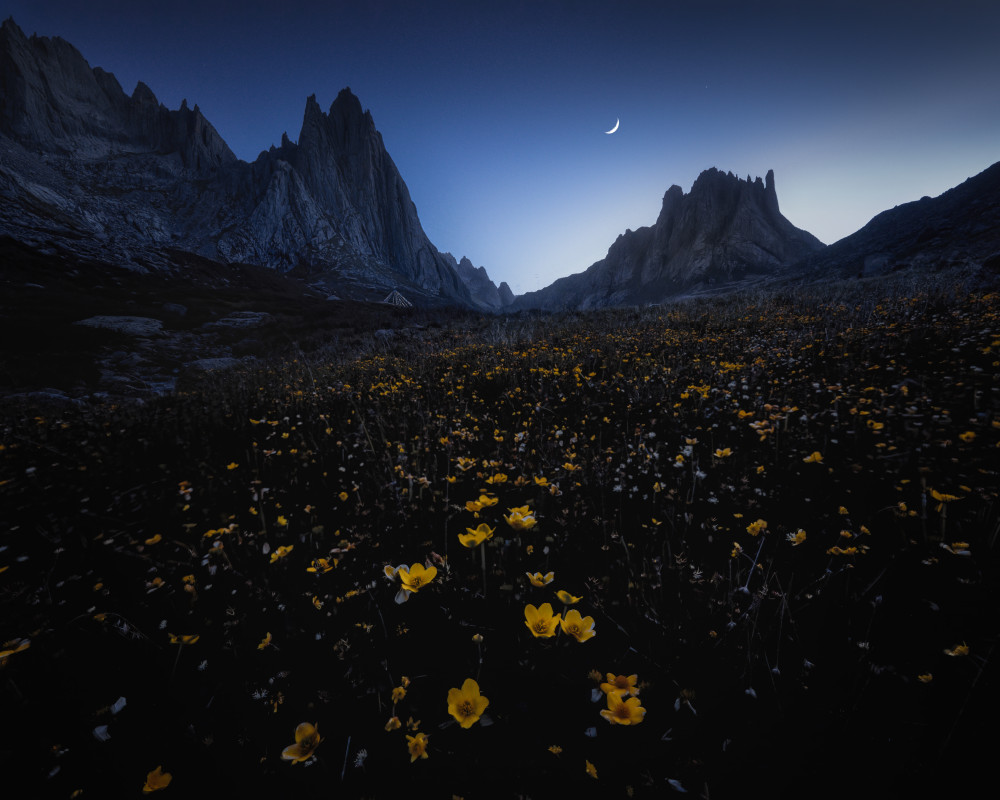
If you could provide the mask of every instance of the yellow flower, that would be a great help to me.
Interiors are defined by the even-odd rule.
[[[314,573],[325,573],[331,571],[337,563],[337,559],[334,559],[332,565],[327,558],[318,558],[313,560],[311,566],[306,568],[306,571]]]
[[[822,463],[823,457],[821,453],[817,451],[815,451],[802,460],[806,463]]]
[[[580,466],[574,464],[570,462],[565,462],[562,466],[563,469],[570,472],[575,471],[580,469]]]
[[[414,736],[406,735],[408,749],[411,756],[411,764],[418,758],[428,759],[428,754],[426,750],[429,737],[426,734],[418,733]]]
[[[475,466],[476,462],[475,459],[463,457],[457,457],[456,460],[457,465],[463,472],[468,470]]]
[[[231,462],[231,463],[227,465],[227,470],[233,470],[237,469],[239,465],[235,462]]]
[[[312,596],[312,603],[316,609],[321,610],[324,604],[323,601],[320,600],[318,596]]]
[[[177,644],[184,645],[196,643],[200,637],[199,635],[180,635],[168,634],[172,644]]]
[[[295,744],[285,747],[280,756],[284,760],[289,760],[294,764],[308,760],[322,741],[316,725],[304,721],[295,728]]]
[[[839,515],[848,515],[849,513],[848,509],[844,506],[839,506],[838,511]]]
[[[969,652],[969,647],[964,643],[960,645],[957,645],[953,648],[944,650],[944,653],[949,656],[955,657],[964,656],[968,656]]]
[[[4,666],[11,655],[30,648],[30,640],[26,638],[21,638],[8,641],[3,644],[3,648],[0,652],[0,667]]]
[[[762,519],[758,519],[746,527],[747,532],[756,537],[763,531],[767,529],[767,522]]]
[[[560,601],[567,605],[573,605],[583,598],[579,596],[575,596],[564,590],[560,590],[555,593]]]
[[[345,491],[341,491],[338,495],[338,497],[342,502],[347,500],[349,497],[348,493]]]
[[[594,619],[590,616],[582,617],[577,609],[571,609],[567,614],[564,620],[560,623],[562,628],[563,632],[571,636],[581,643],[586,641],[596,635],[594,628]]]
[[[531,584],[536,587],[542,587],[552,582],[554,578],[554,572],[551,571],[543,575],[541,572],[531,573],[526,573],[527,576]]]
[[[284,557],[294,549],[294,545],[290,545],[288,546],[279,546],[275,551],[271,553],[270,562],[272,564]]]
[[[637,687],[637,674],[633,674],[628,676],[622,675],[617,676],[612,673],[607,673],[607,681],[600,684],[601,690],[606,694],[616,693],[621,696],[630,695],[636,696],[640,693]]]
[[[272,641],[272,634],[268,631],[266,635],[257,646],[257,650],[263,650],[267,647],[271,645]]]
[[[282,527],[287,526],[288,522],[286,518],[283,515],[279,515],[277,519],[277,525],[282,526]]]
[[[145,545],[154,545],[158,543],[162,540],[162,535],[158,533],[153,536],[145,540]]]
[[[400,720],[397,716],[392,716],[385,726],[385,730],[388,732],[399,729],[402,724]]]
[[[415,563],[407,570],[405,566],[399,568],[398,573],[401,582],[404,589],[409,592],[415,592],[432,581],[437,573],[437,569],[434,565],[426,568],[421,563]]]
[[[588,760],[586,760],[585,763],[586,764],[585,769],[587,774],[594,779],[598,779],[597,771],[595,766]]]
[[[563,750],[560,746],[556,745],[552,745],[547,749],[552,753],[557,756],[561,754]]]
[[[949,494],[941,493],[933,489],[931,491],[931,495],[934,500],[938,501],[935,511],[940,513],[946,504],[947,503],[963,499],[958,496]]]
[[[638,724],[643,720],[646,710],[642,707],[638,698],[634,697],[625,700],[616,692],[609,692],[607,696],[608,708],[600,712],[601,716],[613,724],[630,725]]]
[[[535,476],[534,479],[535,484],[539,486],[544,487],[549,485],[547,477],[541,476]]]
[[[922,683],[930,683],[933,679],[933,675],[930,673],[923,674],[917,675],[917,679]]]
[[[402,685],[397,687],[393,688],[391,698],[393,703],[395,704],[401,701],[406,695],[406,690]]]
[[[475,680],[470,678],[465,680],[461,688],[453,688],[449,690],[447,701],[449,714],[455,718],[463,729],[468,729],[479,720],[489,703],[488,699],[480,694],[479,686]]]
[[[486,483],[491,485],[496,484],[503,483],[507,482],[508,476],[503,473],[498,473],[486,479]]]
[[[561,622],[561,614],[553,615],[553,610],[550,603],[543,603],[538,609],[532,604],[528,604],[525,608],[526,625],[536,638],[548,638],[554,636],[556,632],[556,626]]]
[[[797,546],[806,540],[807,536],[805,531],[803,529],[799,529],[796,533],[792,534],[792,533],[787,534],[786,539],[793,544],[791,546]]]
[[[145,783],[142,789],[143,793],[150,793],[167,787],[170,783],[172,779],[172,773],[163,773],[161,765],[147,774]]]
[[[975,432],[971,431],[967,431],[959,434],[959,438],[965,443],[969,443],[974,440],[976,436]]]
[[[714,454],[716,458],[724,458],[732,455],[732,450],[728,447],[722,449],[717,449]]]
[[[478,515],[478,512],[483,508],[482,504],[476,501],[471,500],[466,502],[466,510],[467,510]]]
[[[467,528],[467,534],[458,534],[458,538],[463,546],[470,548],[477,546],[481,544],[492,537],[495,529],[489,527],[486,523],[482,523],[475,529]]]
[[[495,505],[499,502],[498,498],[483,494],[478,498],[478,502],[481,507],[490,507]]]
[[[517,530],[528,530],[536,525],[537,521],[528,506],[509,509],[511,513],[510,516],[504,516],[507,523],[513,528]]]

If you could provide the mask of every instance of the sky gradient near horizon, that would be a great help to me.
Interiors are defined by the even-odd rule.
[[[687,192],[700,172],[710,167],[756,178],[773,168],[780,208],[789,221],[829,244],[857,230],[879,211],[949,189],[1000,160],[1000,1],[826,0],[606,2],[543,0],[495,3],[373,0],[362,2],[181,1],[150,4],[111,0],[9,0],[0,7],[28,35],[59,36],[76,46],[90,64],[114,73],[127,94],[142,79],[168,108],[197,104],[239,158],[251,160],[287,133],[297,141],[307,96],[314,94],[325,111],[346,85],[369,111],[417,206],[422,226],[437,249],[469,258],[520,295],[600,260],[620,233],[656,222],[664,192],[674,183]]]

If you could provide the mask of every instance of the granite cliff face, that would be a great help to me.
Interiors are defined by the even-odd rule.
[[[317,286],[338,296],[377,300],[396,288],[416,302],[474,304],[457,272],[426,237],[406,186],[370,117],[349,89],[342,90],[326,114],[310,96],[297,144],[283,136],[281,146],[262,153],[252,164],[238,160],[197,107],[168,110],[142,82],[129,97],[110,73],[91,67],[73,46],[59,38],[27,37],[9,18],[0,30],[0,233],[39,247],[64,248],[137,269],[173,269],[177,262],[170,252],[184,251],[230,263],[246,263],[300,272]]]
[[[750,277],[768,275],[824,247],[814,236],[793,226],[779,211],[773,172],[769,170],[765,180],[740,179],[712,168],[700,174],[688,195],[675,185],[666,192],[656,224],[620,235],[605,258],[583,272],[560,279],[544,289],[517,297],[513,308],[586,309],[657,302],[705,287],[722,287]]]

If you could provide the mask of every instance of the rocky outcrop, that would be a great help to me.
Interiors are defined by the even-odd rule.
[[[824,247],[814,236],[793,226],[779,211],[773,171],[769,171],[764,180],[741,179],[713,168],[702,172],[687,195],[676,184],[666,191],[656,224],[620,235],[605,257],[583,272],[560,279],[544,289],[517,297],[513,308],[585,309],[656,302],[706,287],[723,287],[746,279],[770,274]]]
[[[811,279],[865,277],[910,269],[935,271],[948,268],[978,270],[984,268],[991,273],[1000,273],[1000,161],[935,198],[926,197],[880,213],[861,229],[797,264],[787,271],[790,277]]]
[[[65,153],[76,158],[98,158],[124,152],[177,153],[184,167],[197,171],[234,163],[236,157],[197,107],[189,110],[186,100],[176,112],[165,108],[146,85],[140,82],[131,97],[126,95],[114,76],[100,68],[91,69],[77,49],[61,38],[27,37],[10,18],[0,24],[0,133],[44,151]]]
[[[458,275],[469,292],[474,303],[479,307],[485,310],[500,311],[513,301],[513,296],[505,282],[499,287],[492,281],[484,267],[475,267],[467,257],[463,256],[458,262],[450,252],[443,255]],[[501,287],[506,287],[506,291],[501,291]]]
[[[405,183],[387,152],[372,118],[349,89],[343,89],[325,114],[312,96],[307,101],[298,143],[283,135],[280,147],[263,152],[251,165],[237,159],[197,106],[168,111],[143,82],[128,97],[112,74],[90,66],[73,46],[59,38],[26,37],[9,18],[0,30],[0,232],[35,245],[62,246],[135,269],[172,268],[169,251],[184,251],[229,263],[246,263],[302,272],[319,288],[342,297],[373,299],[397,288],[416,302],[474,304],[464,283],[423,231]]]

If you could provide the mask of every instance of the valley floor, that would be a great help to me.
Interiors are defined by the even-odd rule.
[[[326,359],[322,349],[288,362],[257,360],[141,406],[8,407],[0,445],[0,760],[8,780],[50,797],[134,797],[144,788],[197,796],[389,797],[417,785],[440,797],[662,797],[677,791],[704,797],[893,796],[967,780],[989,762],[995,675],[1000,404],[1000,297],[995,292],[937,285],[861,287],[701,301],[642,310],[484,320],[473,329],[443,326],[430,337],[386,336],[357,359]],[[471,678],[490,703],[468,729],[449,713],[449,692]],[[557,624],[544,639],[527,623],[546,602],[565,624],[578,612],[594,622],[592,639]],[[635,674],[639,724],[617,724],[612,678]],[[319,730],[291,750],[298,725],[308,722]]]

